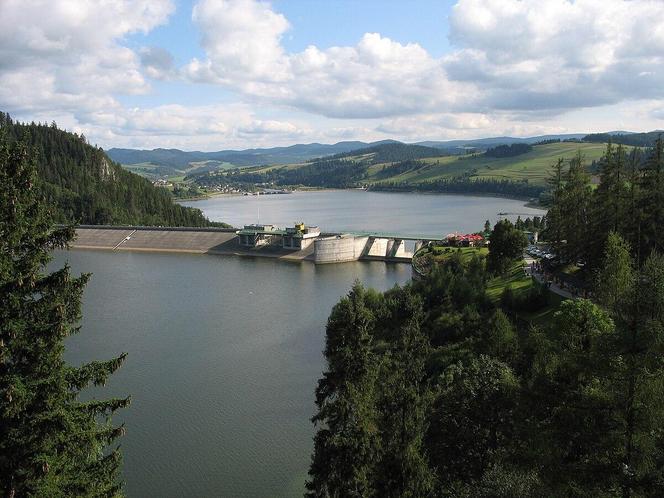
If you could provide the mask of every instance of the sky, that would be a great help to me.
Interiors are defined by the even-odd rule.
[[[20,121],[56,122],[59,126],[85,135],[90,142],[104,147],[171,148],[208,151],[349,140],[373,141],[390,138],[408,142],[501,136],[527,136],[620,130],[645,131],[664,128],[664,0],[272,0],[0,0],[0,109]]]

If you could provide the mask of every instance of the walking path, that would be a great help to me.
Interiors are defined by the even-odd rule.
[[[525,256],[524,260],[526,264],[524,268],[527,274],[535,278],[539,282],[546,285],[549,290],[565,298],[574,299],[578,297],[568,290],[562,288],[557,284],[551,280],[546,280],[544,274],[535,270],[535,267],[538,261],[529,256]]]

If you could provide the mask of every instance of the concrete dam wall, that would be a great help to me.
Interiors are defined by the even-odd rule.
[[[318,238],[314,244],[314,263],[319,264],[338,263],[361,260],[359,259],[397,261],[410,261],[413,254],[406,253],[404,241],[368,236],[360,236],[347,234]]]

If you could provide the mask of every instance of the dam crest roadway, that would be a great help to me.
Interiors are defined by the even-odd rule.
[[[122,226],[81,225],[76,228],[77,239],[71,244],[72,248],[123,251],[162,252],[231,255],[275,258],[290,261],[310,261],[317,264],[338,263],[365,260],[411,263],[413,253],[428,242],[444,240],[436,237],[378,232],[321,232],[318,227],[297,223],[284,229],[265,224],[246,225],[240,230],[233,228],[215,228]],[[408,251],[406,241],[414,243],[413,251]]]

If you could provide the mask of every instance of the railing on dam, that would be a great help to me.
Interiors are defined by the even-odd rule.
[[[76,225],[76,228],[87,229],[121,230],[162,231],[187,232],[195,231],[196,232],[236,232],[238,228],[212,227],[174,227],[152,226],[120,225]]]

